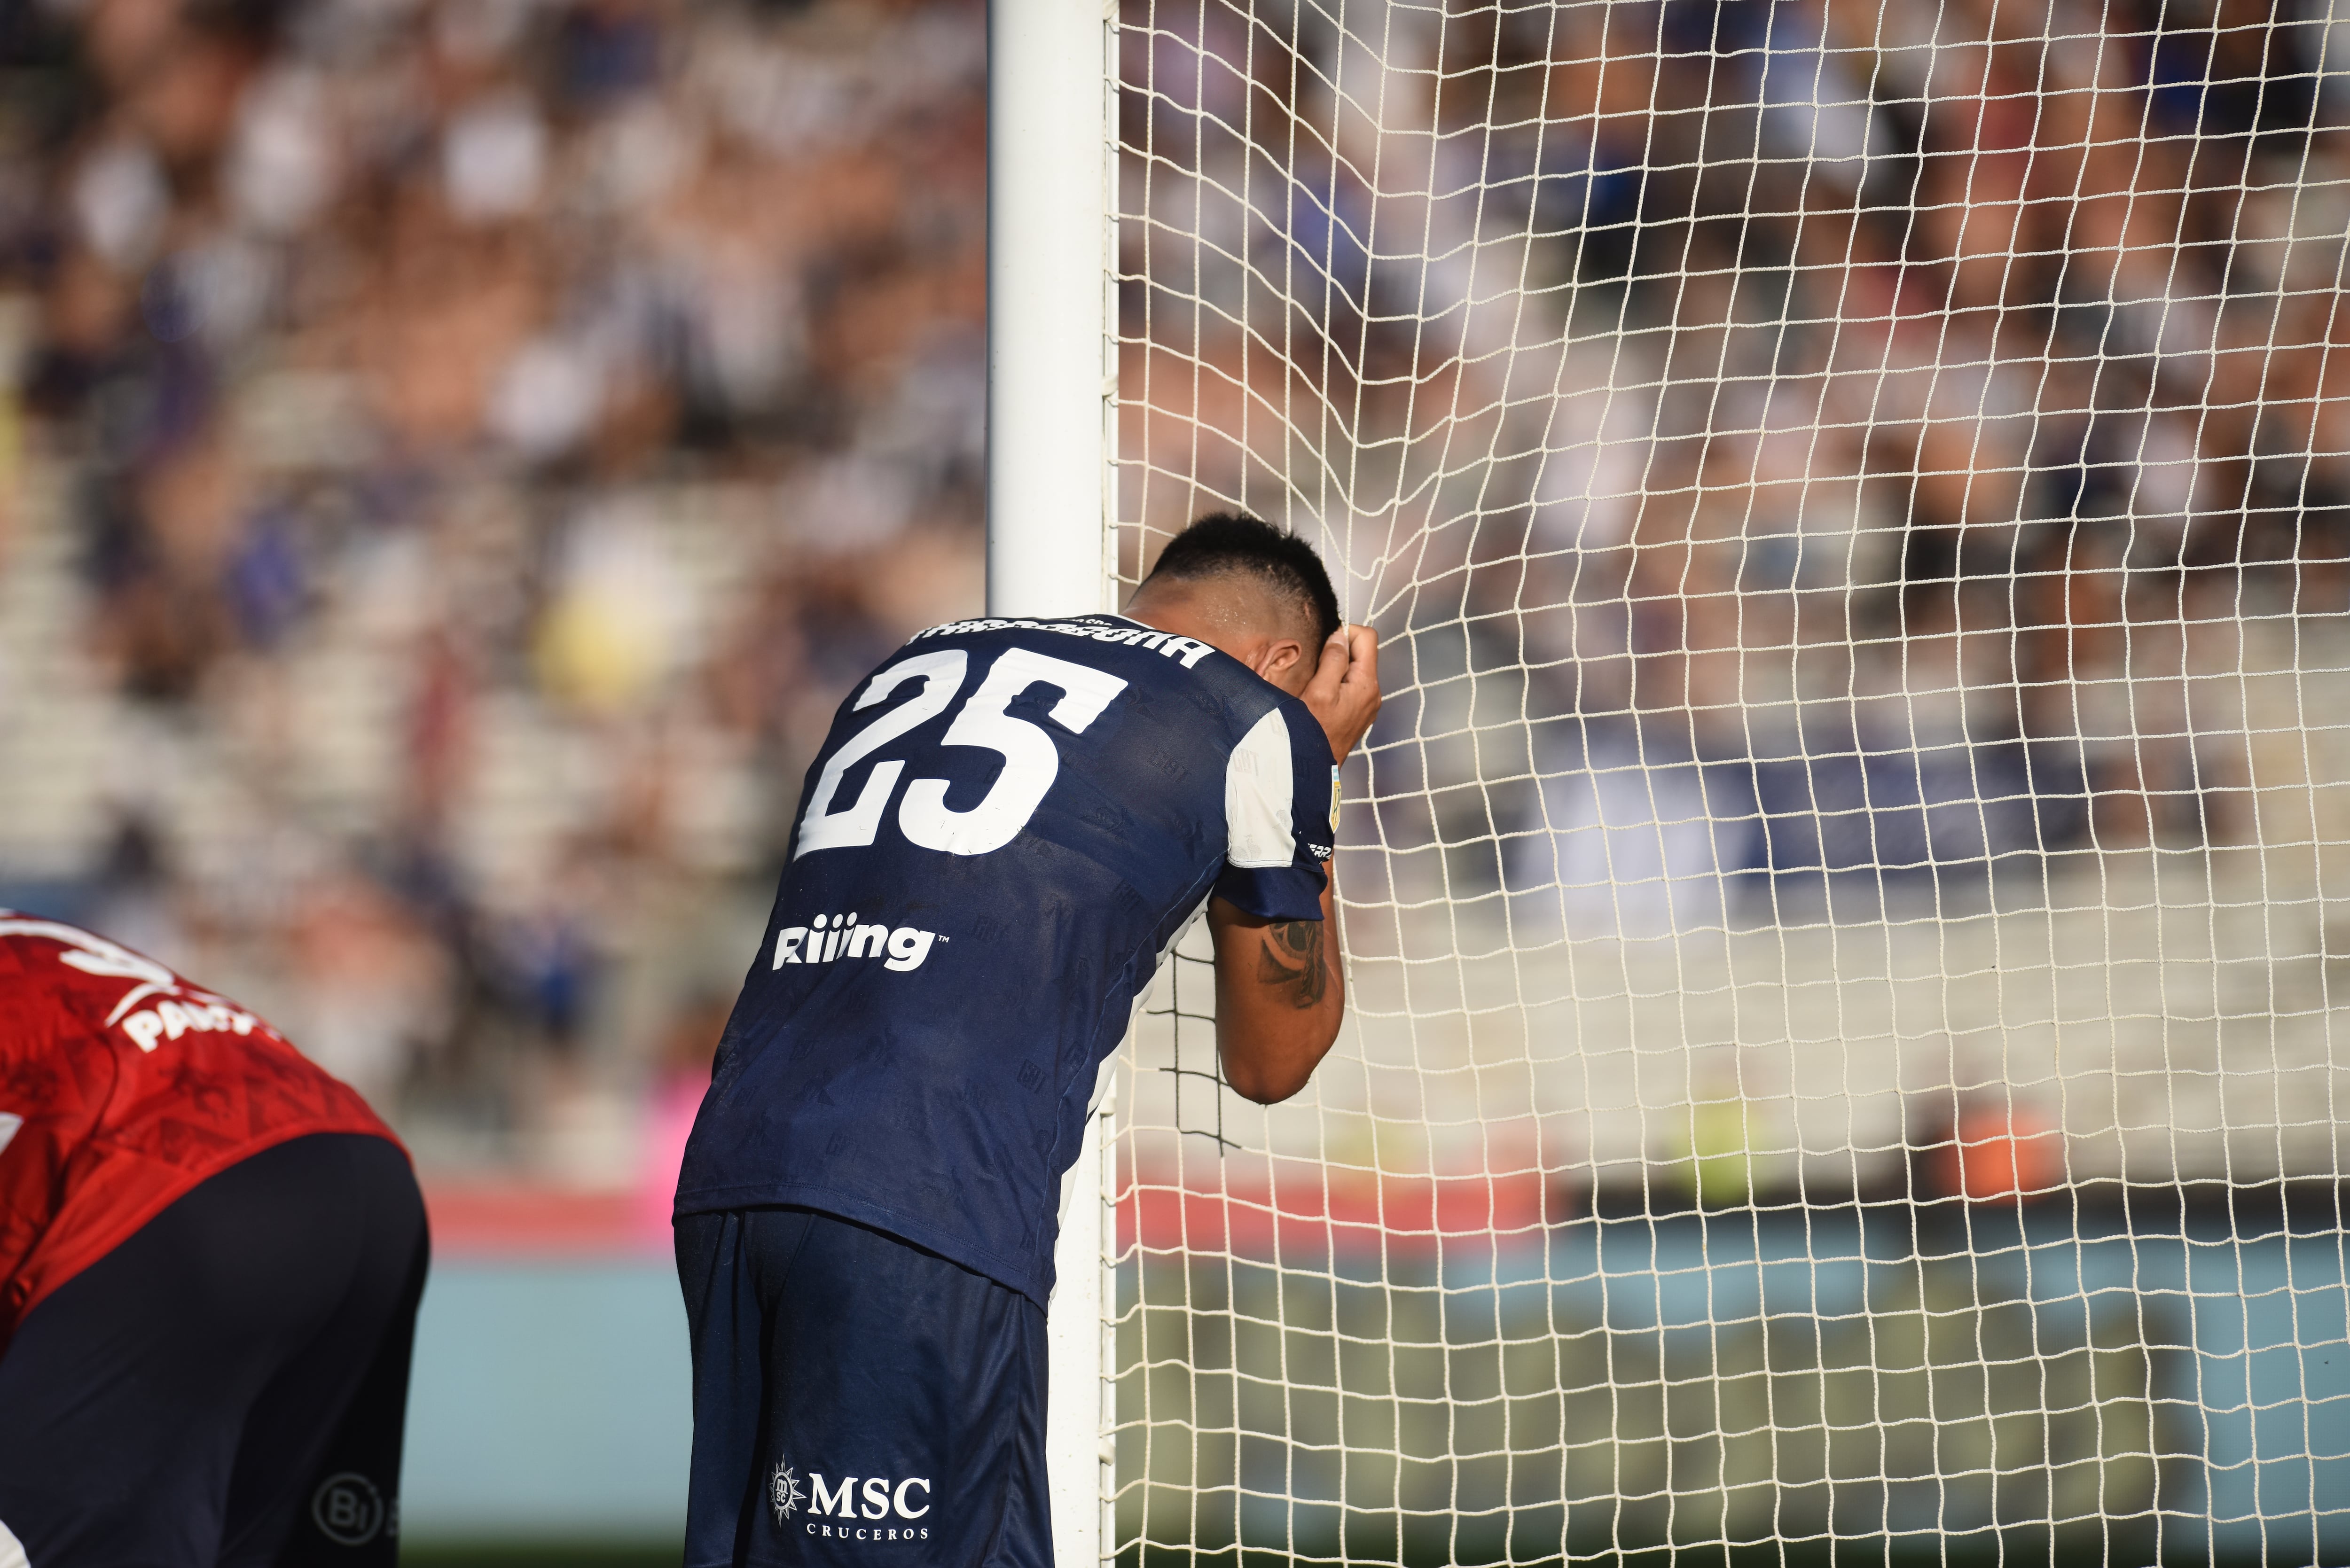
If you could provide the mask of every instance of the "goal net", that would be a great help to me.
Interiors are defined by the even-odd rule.
[[[1338,1048],[1296,1100],[1265,1111],[1222,1086],[1199,933],[1165,969],[1116,1077],[1104,1241],[1110,1421],[1105,1556],[1154,1562],[1536,1563],[1594,1552],[2068,1542],[2084,1551],[2350,1561],[2350,1345],[2337,1199],[2350,1022],[2350,395],[2338,307],[2350,195],[2350,39],[2325,9],[2205,0],[1495,4],[1469,0],[1126,0],[1115,22],[1114,560],[1125,583],[1193,515],[1243,507],[1317,539],[1351,618],[1380,630],[1388,707],[1346,775],[1337,873],[1351,1002]]]

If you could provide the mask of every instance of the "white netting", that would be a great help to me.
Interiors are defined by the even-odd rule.
[[[1353,995],[1341,1045],[1297,1101],[1265,1113],[1217,1082],[1204,948],[1170,964],[1118,1085],[1113,1550],[1129,1563],[1231,1550],[1359,1562],[1536,1562],[1605,1549],[2044,1536],[2110,1552],[2262,1551],[2293,1563],[2350,1551],[2350,1347],[2335,1205],[2350,971],[2350,388],[2332,350],[2350,192],[2350,41],[2316,8],[2220,0],[1807,0],[1498,5],[1370,0],[1127,0],[1118,27],[1118,567],[1129,581],[1168,532],[1202,511],[1241,505],[1319,538],[1350,615],[1380,628],[1389,704],[1347,777],[1338,868]]]

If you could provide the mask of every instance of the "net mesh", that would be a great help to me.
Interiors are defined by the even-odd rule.
[[[1268,1112],[1220,1083],[1206,948],[1196,930],[1162,973],[1118,1075],[1108,1253],[1114,1451],[1106,1551],[1130,1561],[1225,1551],[1361,1563],[1537,1562],[1609,1549],[2063,1539],[2105,1552],[2350,1552],[2350,1346],[2336,1200],[2350,969],[2350,389],[2332,352],[2350,204],[2350,40],[2323,7],[2152,0],[1447,5],[1387,0],[1125,0],[1116,26],[1117,563],[1125,582],[1192,515],[1242,506],[1317,538],[1350,617],[1381,631],[1388,707],[1347,773],[1337,872],[1352,993],[1342,1041],[1302,1096]]]

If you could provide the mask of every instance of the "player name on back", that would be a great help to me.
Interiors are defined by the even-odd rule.
[[[1111,644],[1128,645],[1153,650],[1178,660],[1188,670],[1213,649],[1203,642],[1132,623],[1087,618],[1054,620],[1005,618],[984,618],[942,624],[919,632],[910,642],[930,638],[1015,628],[1032,628]]]

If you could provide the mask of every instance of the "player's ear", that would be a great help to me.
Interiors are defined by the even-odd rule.
[[[1275,638],[1265,640],[1251,666],[1260,676],[1294,695],[1300,694],[1313,675],[1314,663],[1306,659],[1305,646],[1295,639]]]

